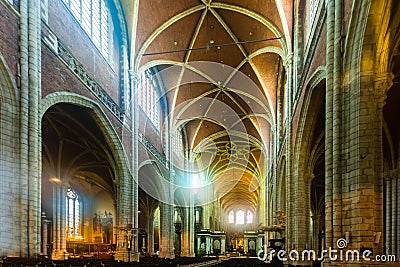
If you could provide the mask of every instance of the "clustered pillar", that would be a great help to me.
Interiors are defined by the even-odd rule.
[[[20,3],[20,72],[21,76],[20,87],[20,99],[21,99],[20,112],[21,116],[20,121],[20,183],[21,230],[20,242],[21,248],[21,257],[35,257],[40,251],[41,206],[40,202],[41,182],[41,148],[40,131],[39,101],[41,97],[41,22],[40,1],[35,1],[21,0]]]
[[[65,214],[66,206],[66,198],[65,193],[67,188],[67,184],[61,183],[54,183],[53,186],[53,244],[51,258],[57,260],[64,260],[66,255],[66,212]]]
[[[399,184],[400,173],[398,169],[396,169],[385,173],[386,193],[386,228],[385,245],[386,251],[384,252],[388,255],[400,255],[400,223],[399,225],[398,220],[400,213],[400,198],[398,197],[400,194],[400,182]]]

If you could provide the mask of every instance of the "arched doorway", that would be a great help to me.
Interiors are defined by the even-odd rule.
[[[0,240],[2,246],[0,256],[11,255],[19,255],[24,253],[23,248],[27,245],[21,243],[21,239],[17,238],[20,234],[22,229],[26,230],[26,225],[16,223],[15,218],[20,218],[21,214],[27,213],[20,204],[21,210],[16,207],[15,201],[19,201],[19,196],[21,193],[21,184],[23,181],[20,176],[21,171],[19,150],[21,146],[19,145],[18,140],[20,133],[19,117],[18,90],[12,74],[6,62],[1,53],[0,54],[0,149],[0,181],[2,186],[0,188],[0,204],[2,208],[2,216]]]
[[[115,230],[117,214],[117,174],[122,171],[119,166],[117,157],[98,122],[95,114],[91,109],[71,104],[60,103],[50,107],[43,115],[42,124],[42,153],[43,157],[42,170],[42,216],[45,223],[42,233],[43,251],[51,255],[54,259],[63,258],[67,254],[71,256],[79,256],[83,254],[97,254],[98,257],[111,258],[112,256],[109,252],[115,250],[116,238]]]
[[[299,191],[298,189],[297,198],[302,198],[306,200],[300,205],[296,207],[296,213],[300,215],[296,218],[298,221],[297,235],[301,238],[300,246],[314,250],[317,255],[321,253],[325,246],[325,239],[324,235],[325,229],[325,117],[325,80],[323,80],[323,72],[319,73],[317,71],[313,78],[309,89],[304,99],[304,103],[299,130],[297,134],[298,138],[296,158],[298,158],[297,172]]]
[[[139,235],[141,235],[141,240],[139,240],[139,249],[143,255],[152,255],[159,251],[159,228],[160,224],[159,209],[159,201],[155,199],[146,193],[143,189],[139,188]]]
[[[400,189],[400,176],[399,172],[400,166],[400,126],[398,116],[400,112],[400,107],[398,104],[400,100],[400,52],[399,54],[400,44],[393,53],[393,60],[392,71],[394,75],[394,82],[387,94],[386,104],[383,109],[383,122],[382,137],[383,159],[384,197],[384,226],[385,231],[383,236],[385,241],[384,246],[384,251],[388,254],[393,254],[397,255],[400,251],[400,241],[398,237],[400,232],[400,227],[398,223],[399,217],[399,200],[398,193]]]

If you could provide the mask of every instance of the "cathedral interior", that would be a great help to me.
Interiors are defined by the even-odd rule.
[[[164,259],[193,261],[192,266],[227,266],[236,260],[253,260],[261,265],[242,264],[229,266],[400,266],[400,124],[395,121],[400,112],[400,2],[392,0],[31,0],[0,0],[0,206],[0,263],[20,259],[35,261],[42,259],[60,262],[76,259],[90,259],[137,264]],[[145,266],[163,266],[149,262]]]

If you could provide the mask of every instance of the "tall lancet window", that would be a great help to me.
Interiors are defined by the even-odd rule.
[[[249,209],[247,212],[246,219],[246,223],[249,224],[253,223],[253,215],[251,211]]]
[[[176,155],[178,156],[182,156],[183,152],[183,142],[182,135],[180,129],[177,129],[173,134],[173,142],[172,144],[173,148],[172,148]]]
[[[158,132],[160,129],[160,112],[161,114],[160,107],[160,96],[158,92],[158,85],[157,81],[155,77],[150,70],[145,70],[140,77],[137,93],[138,95],[138,104],[146,114],[149,119],[151,123],[156,129]]]
[[[236,214],[236,224],[244,224],[245,220],[244,212],[241,210],[239,210]]]
[[[228,223],[233,224],[235,221],[235,216],[233,211],[230,211],[228,217]]]
[[[309,5],[310,3],[310,24],[311,26],[315,18],[316,14],[318,8],[319,0],[310,0]]]
[[[72,239],[76,238],[80,236],[80,202],[78,194],[70,188],[69,188],[66,193],[66,223],[67,235],[67,239]]]
[[[109,11],[105,0],[63,0],[65,4],[86,33],[90,38],[97,48],[106,59],[110,59],[110,51],[111,53],[110,45],[112,37],[110,33],[110,25],[111,21]]]

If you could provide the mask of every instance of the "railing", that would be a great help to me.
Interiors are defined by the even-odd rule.
[[[42,40],[45,45],[50,48],[50,51],[62,61],[82,82],[113,114],[119,120],[123,122],[125,114],[123,110],[111,97],[97,82],[87,71],[84,67],[74,56],[58,39],[52,31],[47,27],[42,36]]]
[[[147,149],[166,169],[169,169],[169,165],[165,157],[163,157],[154,145],[148,140],[146,136],[139,132],[139,142],[143,144]]]
[[[66,48],[58,41],[58,55],[68,66],[82,81],[97,97],[118,119],[122,122],[124,118],[124,112],[119,106],[97,82],[88,74],[86,70],[80,62],[74,57],[70,51]]]

